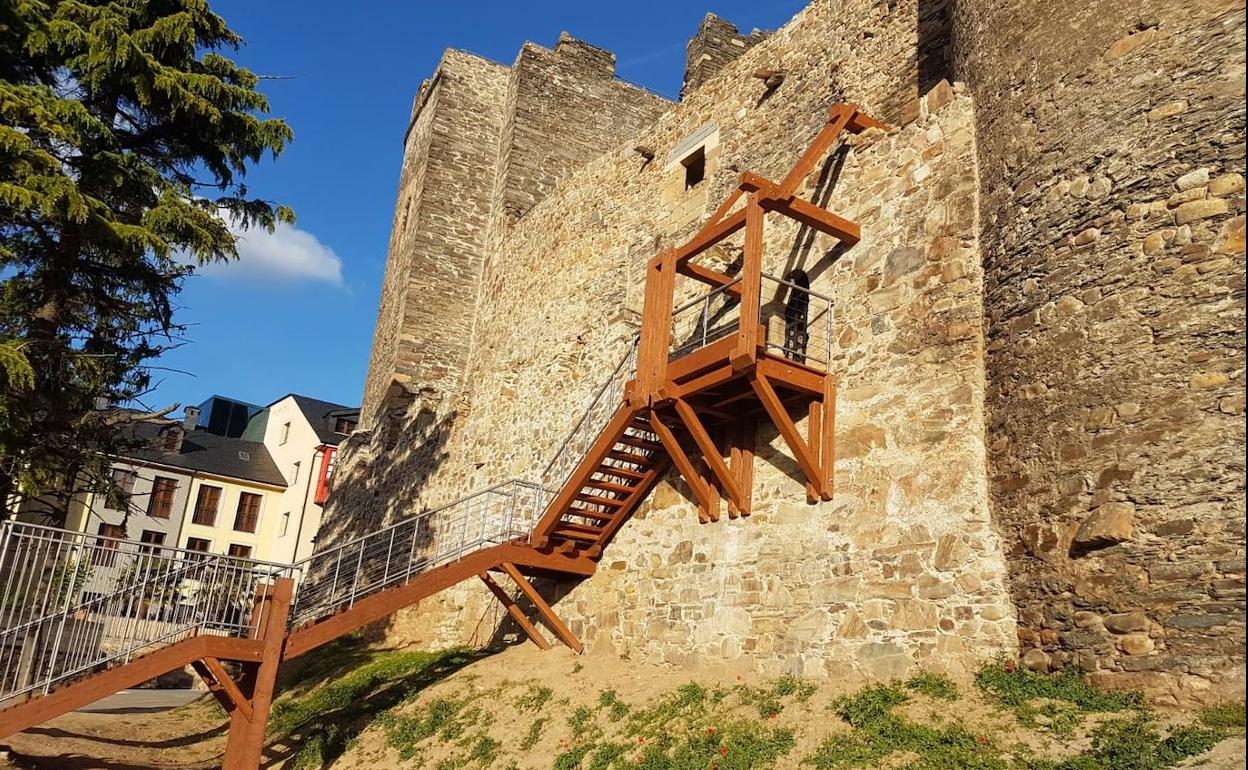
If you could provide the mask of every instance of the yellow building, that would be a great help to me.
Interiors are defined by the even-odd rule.
[[[136,429],[145,446],[113,459],[112,469],[118,492],[90,494],[71,510],[67,526],[84,532],[168,546],[270,561],[286,560],[289,556],[275,547],[287,522],[281,517],[278,505],[289,485],[263,443],[219,435],[196,427],[199,410],[190,407],[182,424],[143,424]]]

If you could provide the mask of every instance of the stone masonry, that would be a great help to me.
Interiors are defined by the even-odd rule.
[[[635,333],[645,260],[690,235],[747,170],[778,178],[814,136],[832,102],[853,101],[895,128],[852,138],[806,181],[804,195],[863,225],[863,241],[848,252],[795,225],[769,219],[764,271],[806,270],[815,290],[834,297],[833,366],[838,375],[836,499],[813,506],[775,430],[760,430],[754,516],[701,526],[682,482],[664,480],[604,555],[597,575],[575,587],[554,585],[558,611],[593,653],[767,675],[888,678],[926,667],[964,673],[990,655],[1017,654],[1037,670],[1078,664],[1111,683],[1144,687],[1177,700],[1215,699],[1242,686],[1244,646],[1244,8],[1212,0],[1132,3],[816,0],[782,28],[716,55],[737,30],[710,16],[692,42],[683,100],[673,105],[613,79],[611,54],[564,36],[552,51],[527,43],[510,69],[452,50],[421,89],[410,128],[366,394],[367,428],[348,441],[326,518],[326,543],[513,477],[536,477]],[[466,583],[395,617],[380,633],[419,643],[484,642],[499,632],[501,613],[487,592]],[[688,186],[682,160],[697,151],[705,156],[705,180]],[[760,69],[786,72],[775,88],[752,76]],[[707,256],[731,265],[733,247]]]

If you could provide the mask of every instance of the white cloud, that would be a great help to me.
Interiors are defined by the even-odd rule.
[[[284,282],[319,281],[338,286],[343,286],[342,262],[332,249],[319,241],[312,233],[280,222],[272,233],[259,228],[246,229],[232,228],[237,238],[238,260],[225,263],[215,263],[196,268],[198,273],[219,278],[263,280]]]

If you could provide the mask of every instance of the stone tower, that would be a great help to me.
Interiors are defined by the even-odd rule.
[[[830,103],[850,100],[894,126],[891,135],[849,141],[808,178],[803,193],[863,225],[863,241],[847,252],[805,230],[769,229],[766,269],[780,273],[800,267],[835,304],[834,363],[838,370],[836,499],[809,506],[773,435],[761,431],[755,517],[699,526],[681,484],[664,481],[604,555],[598,575],[569,591],[557,608],[589,648],[680,666],[823,676],[894,677],[924,665],[968,670],[984,657],[1009,651],[1041,671],[1079,664],[1104,680],[1193,701],[1242,690],[1244,655],[1244,7],[1224,1],[816,0],[777,32],[746,35],[710,16],[690,42],[682,101],[673,105],[614,79],[612,54],[563,36],[552,50],[526,43],[510,68],[451,50],[419,94],[410,127],[365,404],[373,423],[351,440],[327,518],[346,533],[539,468],[625,350],[641,267],[656,250],[685,240],[736,185],[742,170],[782,174],[822,124]],[[387,633],[430,642],[471,641],[482,617],[498,619],[488,594],[464,586],[395,621]],[[787,74],[771,91],[753,74],[763,68]]]

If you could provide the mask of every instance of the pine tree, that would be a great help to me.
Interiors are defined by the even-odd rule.
[[[285,122],[265,118],[269,104],[257,90],[258,76],[226,58],[242,41],[204,0],[3,0],[0,4],[0,502],[57,491],[48,514],[62,516],[67,496],[85,487],[103,490],[108,480],[106,455],[126,445],[131,414],[103,406],[128,404],[151,389],[153,360],[178,341],[181,328],[174,318],[175,299],[192,266],[237,258],[235,232],[251,227],[272,229],[278,221],[294,221],[290,209],[250,196],[243,180],[247,169],[267,154],[276,157],[293,137]]]

